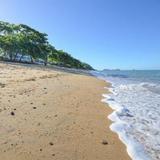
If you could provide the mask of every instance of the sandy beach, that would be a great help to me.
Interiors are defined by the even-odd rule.
[[[130,160],[124,145],[118,138],[117,134],[113,133],[109,128],[110,122],[107,117],[112,111],[107,105],[101,102],[102,94],[107,92],[107,90],[103,88],[107,86],[106,82],[87,75],[70,73],[56,69],[56,70],[43,67],[16,64],[0,63],[0,145],[0,160],[79,160]]]

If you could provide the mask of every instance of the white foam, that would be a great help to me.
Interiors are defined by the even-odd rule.
[[[109,89],[112,94],[103,95],[102,102],[108,103],[110,107],[114,110],[112,114],[107,117],[114,122],[110,127],[112,131],[118,133],[119,137],[127,147],[127,151],[133,160],[160,160],[160,85],[151,81],[146,83],[146,82],[140,83],[143,81],[135,81],[125,78],[111,77],[107,77],[97,72],[98,78],[105,80],[113,85]]]
[[[125,109],[118,104],[116,106],[116,102],[114,102],[110,99],[111,97],[111,96],[103,94],[103,98],[104,97],[106,98],[102,101],[108,103],[110,107],[115,111],[107,117],[113,122],[111,126],[110,125],[110,129],[118,134],[120,140],[126,145],[127,149],[127,151],[130,157],[134,160],[150,160],[150,159],[146,154],[144,151],[143,146],[141,145],[130,137],[128,136],[127,135],[125,130],[128,128],[130,128],[129,124],[119,119],[120,118],[116,115],[119,113],[125,112]]]

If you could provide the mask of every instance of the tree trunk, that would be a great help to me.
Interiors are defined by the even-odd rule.
[[[44,65],[47,66],[48,58],[48,56],[46,56],[45,60]]]
[[[31,55],[31,63],[33,63],[33,59]]]
[[[9,55],[11,62],[13,59],[13,55],[10,51]]]
[[[16,53],[14,57],[14,61],[16,61],[16,58],[18,53]]]
[[[20,63],[22,61],[20,60],[24,57],[23,56],[22,54],[19,60]]]

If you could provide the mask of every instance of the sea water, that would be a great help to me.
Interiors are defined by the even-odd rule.
[[[144,71],[138,71],[134,70],[130,71],[121,71],[107,70],[99,72],[94,72],[93,74],[100,78],[104,79],[112,84],[110,88],[111,94],[103,94],[104,99],[101,101],[108,103],[114,111],[109,117],[113,122],[111,126],[110,125],[111,130],[117,132],[121,140],[126,144],[128,153],[133,160],[160,160],[160,71],[156,70]]]

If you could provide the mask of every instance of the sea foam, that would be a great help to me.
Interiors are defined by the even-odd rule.
[[[104,102],[108,103],[110,107],[115,111],[107,117],[113,122],[110,128],[112,131],[117,133],[119,137],[120,140],[126,145],[127,149],[127,151],[130,156],[133,160],[150,160],[150,159],[146,154],[142,145],[137,142],[128,135],[127,134],[126,130],[132,129],[131,128],[131,126],[127,123],[119,119],[119,115],[131,115],[127,113],[129,112],[127,111],[129,110],[125,109],[118,104],[115,103],[112,98],[111,98],[107,95],[102,95],[106,98],[101,101]]]
[[[113,122],[110,129],[118,134],[121,141],[126,145],[128,153],[133,160],[160,160],[160,116],[159,118],[160,112],[160,97],[159,90],[160,86],[156,84],[152,83],[140,82],[136,82],[120,79],[116,77],[112,78],[106,77],[102,75],[97,72],[93,74],[101,79],[103,79],[112,84],[112,85],[109,89],[112,94],[103,94],[102,102],[108,103],[111,108],[113,109],[113,113],[107,117]]]

